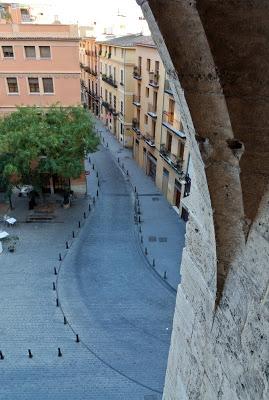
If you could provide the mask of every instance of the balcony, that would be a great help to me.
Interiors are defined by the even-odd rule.
[[[162,144],[160,150],[160,155],[175,171],[178,174],[183,178],[184,177],[183,166],[183,160],[178,157],[170,152],[166,147],[164,144]]]
[[[102,101],[102,105],[108,112],[113,114],[113,116],[117,116],[119,113],[116,111],[117,110],[113,108],[112,105],[105,101]]]
[[[184,132],[182,130],[182,123],[174,118],[174,113],[165,111],[163,113],[163,118],[162,125],[174,133],[178,136],[182,138],[184,138],[186,137]]]
[[[141,105],[141,97],[136,95],[133,95],[133,103],[135,106],[140,107]]]
[[[165,80],[164,92],[172,96],[173,96],[173,93],[171,89],[170,84],[168,79]]]
[[[149,72],[149,85],[155,88],[158,88],[159,86],[159,72],[157,71],[155,72]]]
[[[139,135],[141,134],[140,129],[140,125],[137,118],[133,118],[132,121],[132,129]]]
[[[148,133],[146,133],[144,137],[145,141],[150,147],[155,148],[155,138],[153,137]]]
[[[142,79],[141,72],[141,66],[135,66],[133,70],[133,77],[138,80],[141,80]]]
[[[115,88],[117,88],[117,84],[115,80],[113,79],[112,75],[108,76],[106,74],[102,74],[102,80]]]
[[[149,103],[148,106],[148,112],[147,110],[148,115],[155,119],[157,118],[157,105],[153,105]]]

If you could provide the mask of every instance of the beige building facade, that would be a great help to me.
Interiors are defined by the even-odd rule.
[[[190,186],[190,178],[188,173],[189,163],[189,150],[183,130],[180,116],[176,109],[175,103],[163,65],[154,43],[149,36],[147,42],[136,45],[136,64],[133,71],[133,78],[135,82],[135,92],[133,96],[134,113],[133,124],[134,139],[133,144],[133,154],[135,159],[147,175],[151,177],[170,203],[174,206],[175,210],[181,215],[185,221],[187,218],[187,212],[182,205],[181,199],[189,194]]]
[[[101,99],[100,118],[108,128],[115,136],[124,147],[133,147],[133,141],[132,121],[133,117],[133,97],[135,84],[132,78],[133,69],[135,64],[136,50],[135,46],[138,41],[142,39],[143,35],[129,35],[122,37],[98,42],[99,48],[100,94]]]

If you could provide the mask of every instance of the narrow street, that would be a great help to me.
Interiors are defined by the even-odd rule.
[[[22,225],[17,227],[17,233],[23,232],[26,237],[31,237],[31,246],[27,247],[28,254],[24,253],[23,240],[15,255],[2,254],[0,262],[3,276],[3,289],[0,296],[1,312],[1,349],[6,357],[0,361],[0,398],[5,400],[28,399],[64,399],[155,400],[161,400],[165,375],[175,303],[175,293],[176,281],[171,281],[172,277],[177,275],[179,280],[178,258],[182,250],[173,253],[174,263],[168,246],[176,247],[173,243],[167,245],[167,256],[171,269],[169,273],[170,282],[166,282],[150,263],[143,251],[138,228],[134,220],[134,205],[135,197],[128,176],[122,172],[113,155],[113,136],[108,146],[100,146],[100,150],[91,156],[90,173],[88,184],[91,211],[69,249],[63,251],[64,236],[67,226],[50,224]],[[165,201],[162,206],[167,208],[166,222],[168,226],[162,229],[169,229],[169,214],[176,226],[171,223],[171,229],[179,247],[184,241],[184,226]],[[153,194],[160,196],[156,188],[154,194],[150,185],[143,183],[143,195],[150,194],[142,205],[143,231],[150,228],[150,217],[147,221],[147,203]],[[60,250],[65,256],[55,277],[52,273]],[[162,255],[156,262],[160,269],[165,258],[164,246],[161,251]],[[155,257],[154,243],[148,250]],[[27,356],[29,347],[33,353],[32,360]],[[56,283],[56,292],[51,289],[53,279]],[[58,346],[62,352],[62,357],[57,356]],[[59,307],[55,307],[55,295],[59,302]],[[150,205],[148,216],[153,211]],[[65,315],[67,324],[62,323]],[[180,235],[175,230],[178,225]],[[76,334],[80,336],[76,344]]]

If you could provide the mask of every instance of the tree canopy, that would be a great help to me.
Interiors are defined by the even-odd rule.
[[[47,176],[57,175],[64,178],[78,178],[84,169],[82,160],[87,153],[95,151],[100,141],[94,132],[92,120],[88,112],[81,107],[70,107],[66,108],[56,105],[44,110],[37,107],[21,107],[16,111],[6,116],[0,120],[0,180],[2,184],[31,184],[37,188],[42,185],[42,177]]]

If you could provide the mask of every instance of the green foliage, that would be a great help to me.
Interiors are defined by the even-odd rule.
[[[3,118],[0,122],[0,184],[10,183],[14,176],[21,183],[26,183],[31,184],[37,188],[40,188],[42,184],[42,177],[47,176],[57,175],[66,178],[78,178],[84,169],[83,162],[83,158],[88,152],[92,152],[96,150],[99,143],[99,140],[94,131],[92,121],[88,112],[81,107],[72,107],[66,108],[56,105],[45,110],[35,107],[23,107]]]

